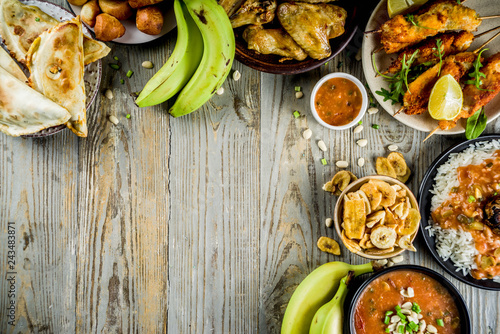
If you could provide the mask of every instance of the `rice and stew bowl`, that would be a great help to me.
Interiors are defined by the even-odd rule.
[[[469,275],[478,280],[487,279],[500,283],[500,140],[491,140],[489,141],[478,141],[470,145],[461,152],[450,154],[447,161],[438,167],[433,186],[430,191],[432,195],[429,224],[426,228],[428,235],[435,238],[436,252],[444,261],[451,260],[457,271],[461,271],[464,276]]]

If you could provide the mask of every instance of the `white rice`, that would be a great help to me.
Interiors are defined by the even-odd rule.
[[[436,210],[443,202],[447,200],[452,188],[459,185],[457,168],[463,166],[480,164],[486,159],[491,158],[494,152],[500,149],[500,141],[494,140],[491,141],[479,142],[475,144],[471,144],[467,149],[459,153],[451,153],[446,163],[442,164],[437,170],[434,187],[430,191],[433,195],[431,202],[431,211]],[[438,225],[433,223],[432,219],[429,219],[429,225],[426,229],[431,237],[435,237],[436,246],[436,250],[440,257],[446,262],[449,258],[457,268],[456,271],[462,271],[463,275],[469,274],[471,270],[477,268],[474,260],[478,252],[471,234],[463,230],[443,229]],[[493,281],[500,283],[500,276],[494,276]]]

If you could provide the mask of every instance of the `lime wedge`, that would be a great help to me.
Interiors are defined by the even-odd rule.
[[[437,81],[432,90],[430,95],[428,107],[429,113],[431,117],[437,120],[453,120],[461,112],[463,100],[462,90],[458,82],[449,74],[442,77]]]
[[[389,17],[392,18],[397,15],[400,14],[405,14],[417,8],[428,1],[429,0],[388,0],[387,2],[387,6]]]

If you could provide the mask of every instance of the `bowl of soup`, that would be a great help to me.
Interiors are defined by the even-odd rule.
[[[350,128],[359,122],[366,111],[368,104],[368,96],[365,88],[361,82],[355,77],[346,73],[337,72],[329,74],[320,79],[314,87],[311,96],[311,111],[316,120],[322,125],[330,129],[337,130],[342,130]]]
[[[413,265],[402,265],[388,268],[379,272],[363,283],[353,296],[350,304],[348,322],[349,334],[405,333],[413,334],[422,333],[457,334],[471,334],[470,316],[464,300],[456,288],[442,275],[425,267]]]

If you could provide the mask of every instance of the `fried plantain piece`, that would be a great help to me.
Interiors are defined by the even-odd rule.
[[[364,233],[366,217],[365,206],[363,199],[344,199],[344,206],[343,219],[345,234],[351,239],[361,239]]]
[[[415,209],[410,207],[408,215],[406,218],[398,228],[397,233],[400,235],[411,235],[417,231],[421,217],[419,212]]]
[[[382,193],[382,199],[380,203],[380,205],[384,207],[388,207],[394,204],[396,200],[396,191],[386,182],[378,180],[373,179],[368,182],[371,183],[376,187],[378,191]]]
[[[391,152],[387,157],[387,159],[389,163],[393,168],[395,172],[396,176],[404,176],[406,173],[408,168],[405,160],[403,155],[401,153],[397,152]]]
[[[341,255],[340,248],[340,247],[337,241],[331,238],[322,236],[318,239],[317,244],[318,248],[322,251],[335,255]]]
[[[370,235],[370,240],[375,247],[381,249],[388,249],[394,246],[396,242],[397,236],[395,229],[385,226],[381,225],[373,229]]]
[[[387,158],[382,157],[378,157],[376,161],[376,170],[378,175],[383,175],[395,178],[397,177],[395,170],[389,162]]]
[[[371,206],[372,211],[377,211],[376,209],[380,204],[382,200],[382,194],[373,184],[369,183],[364,183],[360,188],[366,195],[367,196]]]
[[[355,254],[361,251],[361,246],[360,248],[359,244],[354,241],[347,238],[345,234],[345,230],[342,230],[341,236],[341,240],[342,240],[346,248],[353,253],[355,253]]]

